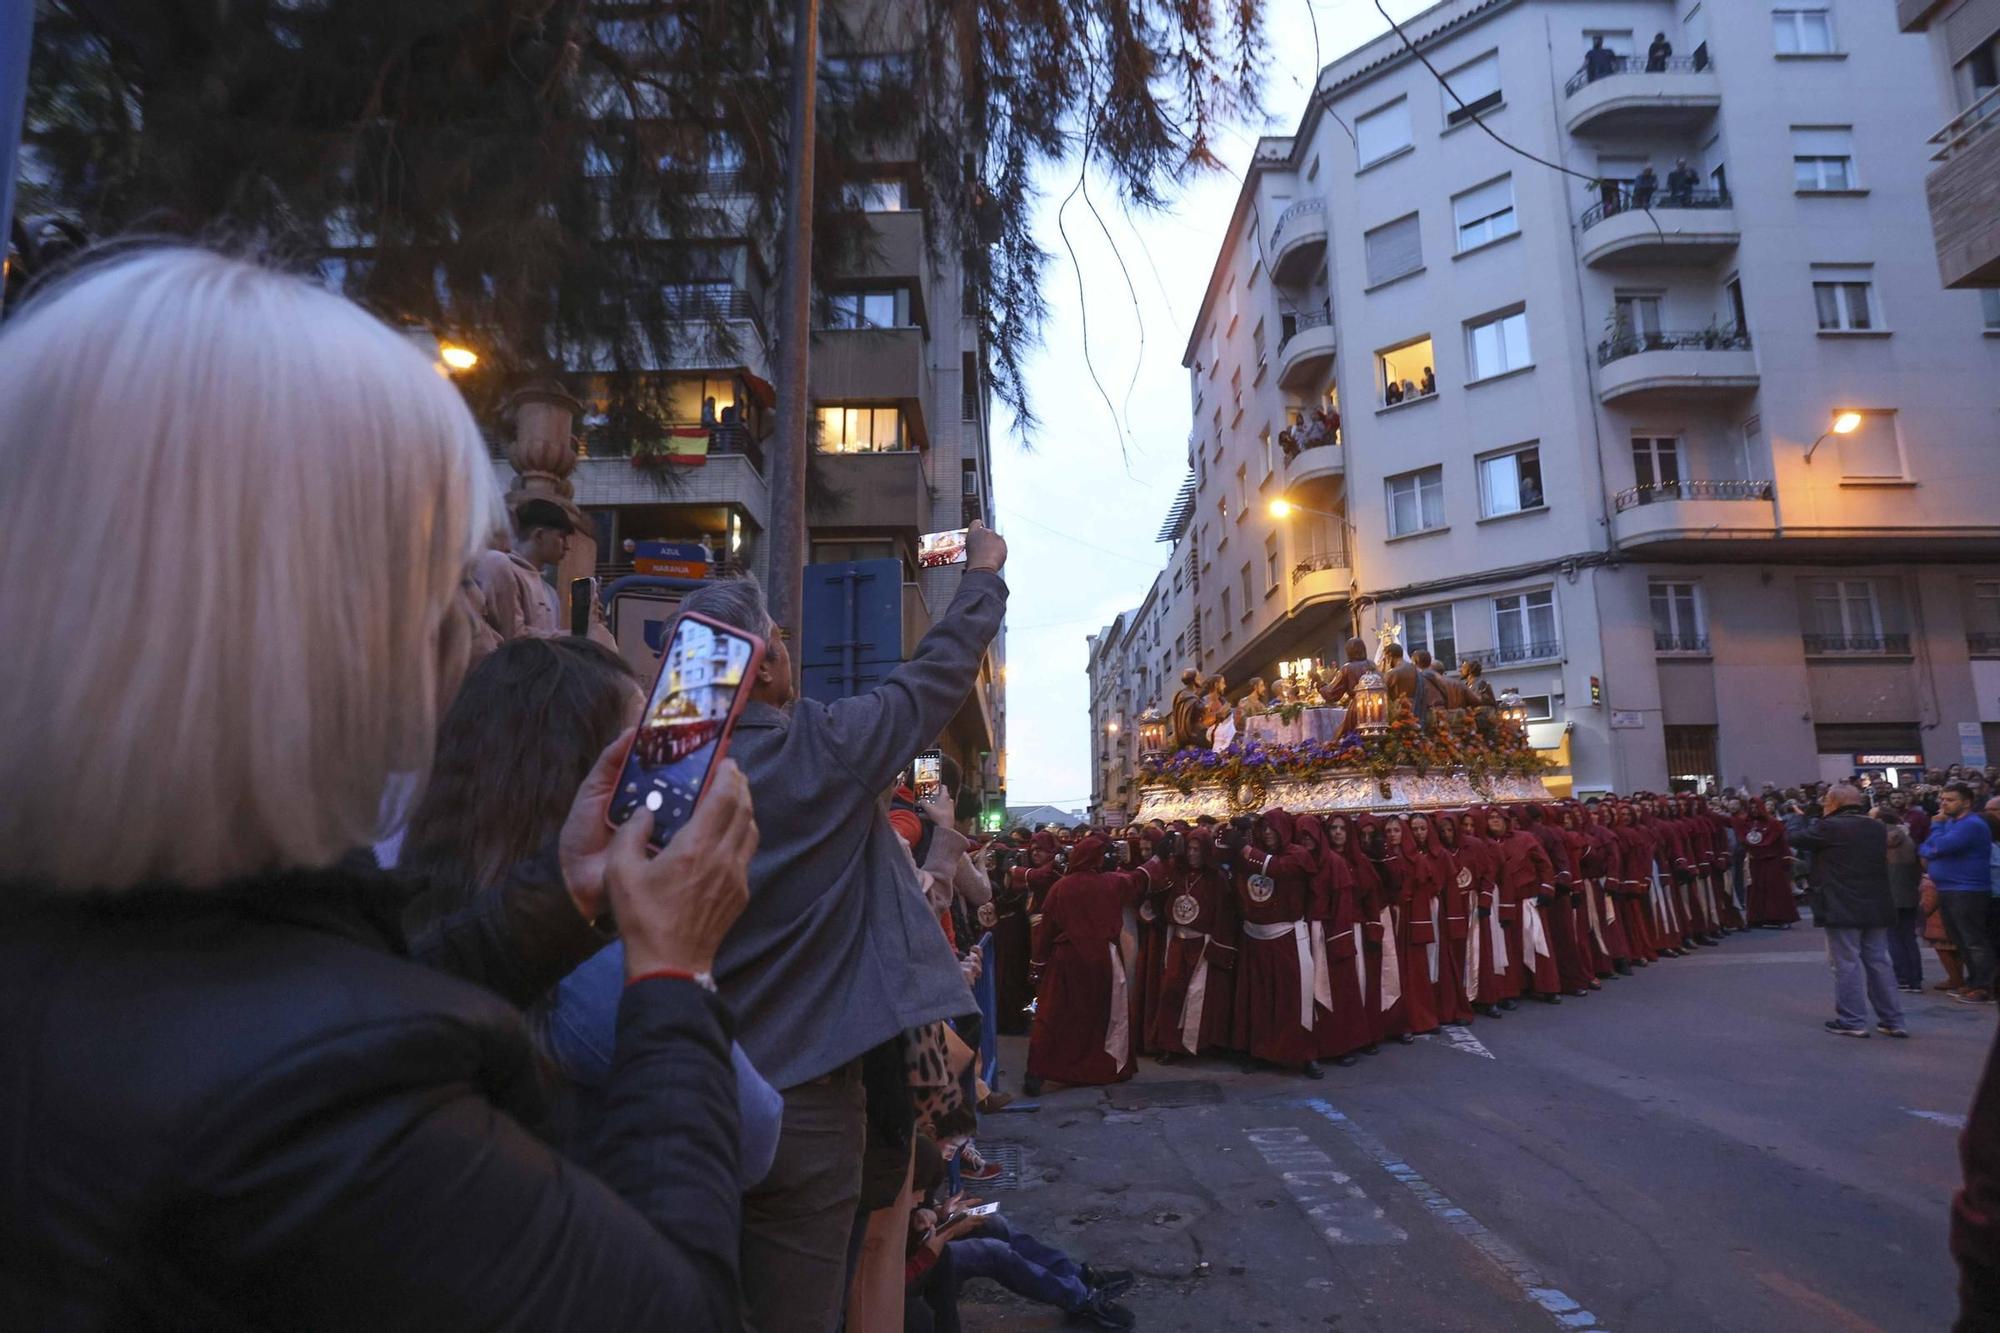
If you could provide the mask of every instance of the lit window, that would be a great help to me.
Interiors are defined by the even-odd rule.
[[[892,407],[823,405],[817,409],[818,447],[822,452],[843,453],[894,452],[906,449],[900,409]]]
[[[1794,126],[1792,132],[1796,190],[1809,192],[1849,190],[1858,188],[1853,159],[1851,126],[1806,127]]]
[[[1441,465],[1386,478],[1385,486],[1387,501],[1389,536],[1401,536],[1444,526]]]
[[[1780,55],[1809,54],[1828,54],[1835,50],[1830,12],[1825,6],[1774,9],[1772,14],[1775,48]]]
[[[900,179],[882,179],[851,184],[844,190],[849,206],[868,212],[898,212],[908,209],[907,183]]]
[[[1483,517],[1496,517],[1545,507],[1538,451],[1532,447],[1484,457],[1478,463]]]
[[[1518,232],[1511,176],[1506,176],[1453,197],[1458,252],[1462,253],[1506,236]]]
[[[1521,369],[1532,364],[1525,310],[1516,310],[1466,325],[1470,379],[1477,380]]]
[[[1382,401],[1386,407],[1434,395],[1436,390],[1432,339],[1426,337],[1382,352],[1377,356],[1381,373]]]
[[[888,290],[836,292],[828,297],[831,318],[830,327],[838,329],[884,329],[908,325],[908,295],[901,288]]]

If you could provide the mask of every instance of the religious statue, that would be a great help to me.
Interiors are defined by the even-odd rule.
[[[1327,674],[1320,684],[1320,694],[1327,704],[1346,708],[1346,715],[1342,722],[1342,734],[1353,731],[1355,726],[1354,691],[1371,669],[1365,641],[1356,637],[1348,640],[1344,649],[1345,661],[1338,670]]]
[[[1414,712],[1419,706],[1419,689],[1422,683],[1421,673],[1414,664],[1405,660],[1402,646],[1385,629],[1385,645],[1383,649],[1381,673],[1388,690],[1389,711],[1392,721],[1405,707]]]
[[[1190,666],[1181,675],[1181,688],[1173,697],[1170,708],[1170,718],[1174,749],[1207,748],[1209,733],[1204,716],[1204,699],[1201,678],[1197,670]]]
[[[1250,683],[1250,691],[1241,702],[1242,711],[1246,715],[1262,714],[1273,710],[1276,705],[1266,681],[1261,677],[1253,677]]]
[[[1419,670],[1418,711],[1428,724],[1437,719],[1451,706],[1451,686],[1442,672],[1437,668],[1430,652],[1426,649],[1418,649],[1411,656],[1411,662]]]
[[[1482,666],[1477,660],[1467,659],[1460,663],[1460,674],[1464,688],[1470,692],[1471,698],[1470,706],[1484,710],[1497,708],[1497,700],[1491,685],[1482,679]]]

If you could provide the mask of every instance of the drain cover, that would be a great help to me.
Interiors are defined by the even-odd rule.
[[[1022,1152],[1019,1144],[995,1143],[981,1138],[978,1143],[979,1154],[990,1164],[998,1164],[1001,1169],[1000,1174],[989,1180],[964,1182],[965,1192],[982,1195],[993,1190],[1012,1190],[1021,1188]]]
[[[1119,1085],[1108,1093],[1110,1104],[1119,1111],[1181,1108],[1222,1104],[1223,1097],[1220,1085],[1212,1082],[1183,1080],[1159,1083]]]

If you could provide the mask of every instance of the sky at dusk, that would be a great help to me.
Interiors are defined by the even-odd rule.
[[[1083,808],[1090,793],[1087,637],[1142,600],[1168,552],[1155,536],[1187,471],[1186,450],[1191,423],[1187,373],[1180,360],[1258,133],[1288,135],[1296,128],[1319,67],[1387,29],[1369,0],[1276,0],[1266,8],[1271,60],[1265,86],[1266,123],[1224,136],[1219,149],[1230,170],[1195,179],[1164,212],[1127,212],[1100,178],[1089,185],[1103,228],[1075,189],[1077,166],[1048,174],[1038,212],[1037,237],[1051,255],[1044,287],[1051,310],[1042,348],[1027,365],[1027,388],[1041,425],[1025,449],[1007,416],[995,414],[994,467],[998,522],[1010,545],[1007,635],[1008,803]],[[1399,22],[1426,7],[1426,0],[1391,0],[1389,11]]]

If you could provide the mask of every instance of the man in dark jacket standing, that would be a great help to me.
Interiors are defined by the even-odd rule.
[[[1877,1030],[1890,1037],[1907,1037],[1888,951],[1888,935],[1897,918],[1887,870],[1887,827],[1868,816],[1860,790],[1848,784],[1836,784],[1822,802],[1823,819],[1792,838],[1793,845],[1813,852],[1809,884],[1813,921],[1826,929],[1829,961],[1835,976],[1836,1017],[1824,1026],[1835,1035],[1867,1038],[1866,1007],[1871,1003],[1878,1020]]]

